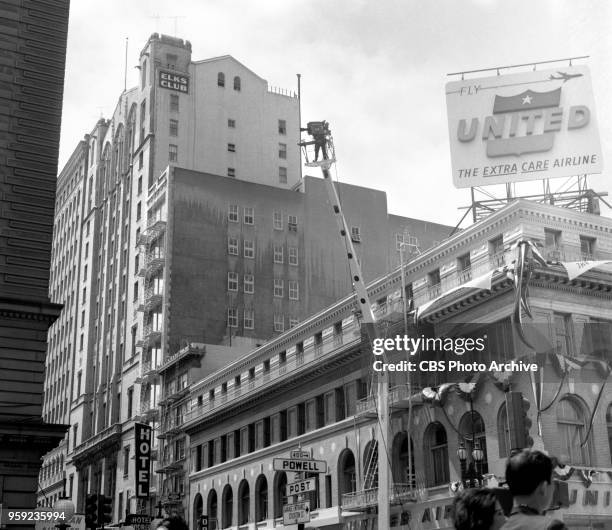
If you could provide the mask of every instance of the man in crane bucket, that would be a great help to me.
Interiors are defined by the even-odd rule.
[[[327,139],[331,134],[328,122],[324,121],[307,122],[307,128],[301,130],[306,132],[313,137],[315,148],[315,163],[318,159],[319,151],[322,151],[322,156],[324,160],[328,159],[326,144],[327,144]]]

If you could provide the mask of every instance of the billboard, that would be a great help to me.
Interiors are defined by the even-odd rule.
[[[453,183],[458,188],[597,173],[602,171],[601,149],[588,67],[584,66],[573,66],[449,82],[446,86],[446,94],[453,179]]]

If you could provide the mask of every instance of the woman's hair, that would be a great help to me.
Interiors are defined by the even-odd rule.
[[[159,523],[157,528],[165,528],[168,530],[189,530],[188,526],[186,522],[183,518],[178,515],[173,514],[167,517]]]
[[[494,492],[485,488],[473,489],[466,490],[456,496],[454,500],[454,524],[456,530],[489,530],[493,524],[496,510],[496,496]]]

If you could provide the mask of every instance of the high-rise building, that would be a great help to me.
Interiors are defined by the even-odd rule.
[[[149,422],[154,428],[154,452],[162,462],[169,448],[184,453],[184,437],[175,437],[186,386],[232,361],[253,346],[281,333],[346,294],[351,288],[341,250],[331,240],[336,229],[321,179],[300,176],[298,98],[287,91],[269,89],[266,82],[230,56],[192,62],[189,42],[154,34],[140,54],[140,85],[122,93],[111,120],[100,120],[79,145],[58,178],[51,298],[66,303],[66,311],[49,332],[50,352],[44,411],[47,418],[68,419],[72,429],[61,448],[46,456],[42,480],[52,496],[60,490],[56,469],[65,469],[68,493],[82,512],[86,493],[103,493],[114,497],[113,521],[122,521],[127,510],[150,510],[162,497],[162,483],[153,479],[151,494],[144,504],[135,499],[134,422]],[[398,249],[405,236],[417,240],[422,249],[447,236],[451,227],[388,215],[384,192],[342,184],[340,191],[364,270],[371,277],[381,276],[397,265]],[[172,491],[179,492],[185,471],[176,466],[169,470],[159,467],[165,483],[175,481]]]
[[[36,504],[41,456],[60,442],[67,428],[64,420],[67,416],[58,415],[44,423],[42,418],[44,373],[47,330],[60,313],[61,306],[50,301],[48,291],[54,204],[61,116],[69,0],[49,0],[41,3],[14,0],[0,5],[2,24],[2,59],[0,103],[0,121],[3,125],[0,146],[0,504],[6,508],[33,508]],[[17,526],[25,528],[33,526],[29,521]]]

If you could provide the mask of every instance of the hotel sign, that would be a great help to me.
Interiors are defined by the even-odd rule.
[[[181,74],[174,72],[160,70],[158,71],[159,81],[159,85],[160,87],[187,94],[189,91],[189,78],[187,75]]]
[[[151,467],[151,426],[144,424],[134,423],[135,439],[135,489],[137,498],[149,498]]]
[[[454,186],[462,188],[520,181],[598,173],[602,173],[602,156],[589,71],[586,66],[576,66],[449,82],[446,86],[446,95],[453,178]]]

